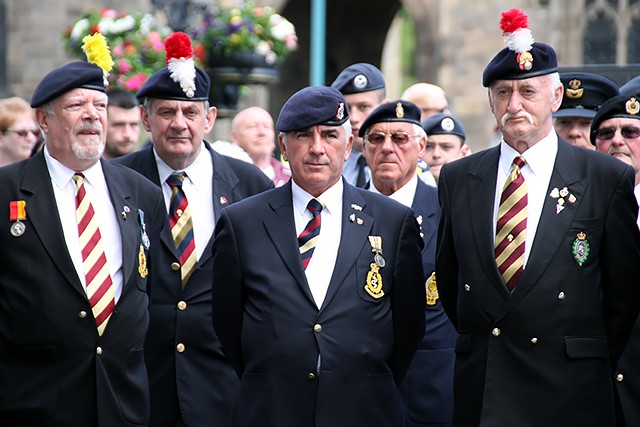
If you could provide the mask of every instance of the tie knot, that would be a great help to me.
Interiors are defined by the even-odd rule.
[[[84,175],[81,173],[75,173],[72,177],[72,179],[77,183],[75,184],[79,184],[83,183],[84,179]]]
[[[521,156],[519,156],[514,158],[513,163],[515,165],[520,169],[526,165],[526,160]]]
[[[312,198],[309,202],[307,206],[307,209],[315,216],[321,212],[323,208],[323,204],[318,199]]]
[[[363,167],[367,165],[367,162],[365,157],[363,156],[365,155],[360,155],[357,160],[357,164],[361,167]]]
[[[166,180],[167,184],[172,188],[177,187],[182,187],[184,181],[185,175],[184,171],[183,173],[175,173],[170,175]]]

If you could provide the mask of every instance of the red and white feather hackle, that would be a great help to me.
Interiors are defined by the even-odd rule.
[[[170,77],[177,83],[179,83],[186,96],[190,98],[194,96],[196,89],[195,80],[196,74],[193,49],[190,37],[186,34],[182,32],[175,32],[165,39],[165,45],[166,55],[165,59],[170,73]]]
[[[525,12],[517,8],[513,8],[505,12],[501,13],[500,26],[502,32],[503,38],[509,49],[518,53],[523,53],[531,50],[534,42],[531,31],[528,27],[528,17]]]

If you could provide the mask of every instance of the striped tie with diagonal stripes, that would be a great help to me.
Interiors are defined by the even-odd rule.
[[[307,268],[318,240],[321,226],[321,212],[323,208],[323,204],[317,199],[311,199],[306,208],[312,213],[312,217],[302,232],[298,237],[299,246],[303,268]]]
[[[84,181],[84,174],[77,173],[73,176],[76,186],[76,214],[84,269],[86,280],[86,290],[96,322],[99,335],[102,335],[115,306],[114,285],[108,269],[106,256],[102,244],[100,231],[94,209],[87,196]]]
[[[193,272],[197,261],[192,218],[187,199],[182,187],[186,173],[176,174],[169,175],[166,181],[172,190],[172,194],[169,211],[170,219],[170,226],[181,268],[181,278],[182,288],[184,288],[190,276]]]
[[[495,253],[497,266],[509,291],[513,291],[523,271],[526,236],[527,210],[527,190],[525,180],[521,173],[521,169],[527,163],[523,157],[519,156],[514,159],[512,169],[503,189],[498,212],[498,219],[496,228]]]

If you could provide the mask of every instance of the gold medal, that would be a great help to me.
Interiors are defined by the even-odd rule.
[[[26,201],[22,200],[16,201],[10,201],[10,220],[15,222],[11,225],[10,229],[10,233],[15,237],[19,237],[23,235],[26,229],[26,225],[22,221],[26,219]]]
[[[439,296],[436,281],[436,275],[434,271],[425,283],[426,295],[426,305],[432,306],[436,304],[436,302],[439,298]]]
[[[384,296],[382,277],[379,272],[379,266],[375,263],[371,263],[370,266],[371,270],[367,274],[366,284],[364,288],[369,295],[376,299],[378,299]]]
[[[138,271],[141,277],[142,278],[146,278],[148,274],[148,271],[146,257],[144,250],[144,247],[141,243],[138,256],[139,260],[139,262]]]

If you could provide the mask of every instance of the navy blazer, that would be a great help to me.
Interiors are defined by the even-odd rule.
[[[439,299],[433,305],[427,304],[425,308],[425,333],[408,372],[400,388],[401,395],[405,409],[406,425],[410,427],[433,426],[445,427],[451,424],[453,400],[453,386],[454,346],[457,333],[447,316]],[[419,223],[424,243],[422,257],[425,282],[435,271],[435,261],[437,229],[440,213],[437,190],[419,179],[412,206]]]
[[[211,324],[211,284],[213,264],[211,254],[212,237],[198,262],[194,271],[184,289],[181,288],[180,270],[172,268],[178,261],[165,207],[161,232],[151,236],[156,261],[151,265],[153,279],[150,284],[150,322],[149,331],[145,344],[145,353],[151,390],[151,415],[150,426],[175,426],[178,419],[182,419],[186,426],[199,426],[203,425],[228,426],[232,404],[238,389],[239,381],[223,350]],[[205,141],[203,147],[210,153],[213,166],[213,188],[212,201],[216,219],[225,207],[274,186],[270,179],[254,165],[219,154]],[[148,146],[142,150],[114,160],[138,171],[160,186],[157,167],[152,147]]]
[[[559,139],[558,150],[534,241],[524,273],[514,291],[509,293],[499,273],[494,256],[493,215],[499,146],[444,165],[439,178],[441,209],[436,267],[440,296],[445,309],[458,331],[454,380],[454,425],[615,426],[612,367],[622,352],[638,312],[640,293],[637,281],[640,276],[640,233],[635,222],[638,208],[633,192],[634,174],[630,167],[604,154],[574,147]],[[589,244],[586,259],[578,257],[576,246],[581,239]],[[561,210],[557,190],[565,189],[575,197],[567,197]]]
[[[233,205],[223,211],[218,222],[214,244],[213,317],[215,329],[241,379],[241,388],[234,408],[233,425],[237,427],[296,427],[305,426],[328,427],[399,427],[404,425],[402,407],[397,388],[407,370],[424,331],[424,290],[421,253],[422,243],[413,211],[383,196],[351,186],[344,181],[344,186],[341,236],[337,259],[324,302],[318,310],[311,294],[300,259],[295,227],[290,183]],[[374,256],[368,236],[381,236],[385,267],[380,269],[384,295],[377,299],[366,292],[365,286]]]
[[[129,169],[102,161],[102,168],[117,218],[122,242],[122,264],[123,290],[102,336],[98,335],[90,304],[67,249],[54,194],[44,155],[41,151],[30,159],[0,168],[0,201],[4,214],[3,225],[0,229],[0,390],[0,422],[3,426],[30,425],[62,427],[73,426],[147,426],[149,415],[149,390],[143,354],[143,343],[148,324],[147,275],[140,272],[141,264],[153,262],[143,243],[140,210],[144,212],[145,228],[154,233],[158,224],[154,220],[163,210],[162,194],[152,183]],[[15,238],[9,231],[13,221],[8,216],[10,201],[26,201],[25,233]],[[121,215],[125,207],[129,208],[128,215]]]

